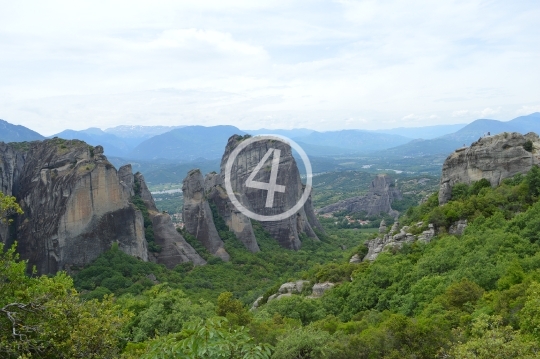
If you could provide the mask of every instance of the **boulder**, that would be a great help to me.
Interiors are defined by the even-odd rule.
[[[289,282],[282,284],[278,291],[278,293],[282,294],[285,293],[290,293],[299,294],[302,292],[304,285],[309,283],[309,281],[301,280],[300,280],[293,282]]]
[[[333,283],[329,282],[326,282],[322,283],[318,283],[314,285],[312,289],[312,293],[311,297],[316,298],[318,298],[322,296],[327,290],[331,289],[336,285]]]
[[[461,220],[459,220],[453,223],[449,228],[448,232],[449,234],[458,235],[462,235],[464,231],[467,226],[467,220],[465,219]]]

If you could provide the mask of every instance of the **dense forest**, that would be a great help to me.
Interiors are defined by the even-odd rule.
[[[205,253],[206,266],[179,265],[172,270],[125,255],[115,245],[89,266],[53,276],[28,275],[26,263],[18,259],[15,246],[0,249],[0,358],[367,358],[537,358],[540,352],[540,169],[534,166],[529,173],[505,180],[501,186],[493,188],[484,180],[468,185],[455,185],[450,203],[439,207],[436,192],[420,205],[409,207],[398,221],[420,234],[430,222],[435,225],[438,235],[429,243],[417,242],[380,254],[374,262],[348,263],[352,254],[366,254],[364,241],[376,235],[357,230],[329,227],[319,243],[303,237],[302,249],[296,252],[280,248],[256,222],[254,226],[262,252],[247,252],[217,215],[214,219],[232,259],[228,263]],[[267,301],[283,282],[299,279],[319,283],[328,281],[337,284],[320,298],[310,298],[311,290],[277,300]],[[0,215],[5,221],[18,208],[14,199],[1,195]],[[462,236],[448,234],[449,226],[461,219],[467,219],[468,225]],[[262,305],[250,311],[251,303],[263,295]],[[194,246],[196,241],[185,235]]]

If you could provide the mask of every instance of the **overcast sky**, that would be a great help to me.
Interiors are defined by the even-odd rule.
[[[64,129],[106,128],[121,125],[203,125],[232,124],[244,129],[305,127],[320,130],[348,128],[370,129],[470,122],[478,117],[505,120],[540,110],[540,4],[539,0],[523,1],[436,1],[432,0],[390,1],[199,0],[195,1],[10,1],[0,0],[0,118],[15,124],[22,124],[48,136]]]

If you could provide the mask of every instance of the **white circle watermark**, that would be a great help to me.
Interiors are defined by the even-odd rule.
[[[241,142],[233,151],[230,155],[226,164],[225,171],[225,184],[227,195],[235,207],[243,214],[250,218],[260,221],[277,221],[285,219],[291,216],[300,210],[308,199],[312,188],[312,168],[308,157],[304,150],[294,141],[284,136],[276,135],[257,135]],[[269,140],[278,141],[287,144],[299,154],[304,164],[306,171],[306,184],[303,194],[297,203],[291,208],[281,214],[271,215],[263,215],[255,213],[245,207],[237,198],[233,190],[231,183],[231,173],[234,162],[241,151],[251,144],[260,141]],[[286,188],[282,185],[276,183],[281,150],[273,148],[270,148],[254,169],[246,181],[246,187],[259,189],[267,191],[266,204],[266,208],[272,208],[274,199],[275,192],[279,192],[284,193]],[[268,183],[255,181],[254,178],[271,155],[272,155],[272,165],[270,175],[270,179]]]

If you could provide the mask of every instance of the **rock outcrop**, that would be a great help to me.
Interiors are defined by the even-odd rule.
[[[403,199],[400,191],[396,188],[395,183],[388,175],[382,174],[376,177],[372,182],[369,191],[366,195],[354,197],[326,206],[318,210],[318,214],[331,213],[345,210],[352,213],[365,211],[368,216],[377,215],[384,213],[388,213],[396,218],[399,213],[391,208],[392,201]]]
[[[20,257],[27,260],[31,266],[35,265],[39,274],[51,273],[88,264],[116,242],[122,251],[143,260],[149,259],[144,227],[143,215],[130,201],[135,180],[130,168],[123,168],[119,173],[103,154],[102,146],[92,147],[78,140],[67,141],[57,138],[40,142],[9,144],[0,143],[0,188],[4,194],[15,196],[25,214],[16,217],[10,229],[0,223],[0,240],[8,245],[17,240]],[[198,261],[186,256],[184,260]]]
[[[184,180],[182,189],[184,201],[183,211],[182,213],[186,231],[197,238],[206,248],[209,252],[227,262],[230,258],[229,254],[225,251],[223,242],[219,235],[214,223],[212,211],[205,195],[204,181],[200,170],[196,169],[190,171]]]
[[[127,180],[131,185],[131,195],[138,193],[148,209],[150,219],[152,223],[155,244],[160,247],[160,252],[150,252],[149,256],[149,260],[157,263],[164,264],[167,268],[171,269],[180,263],[188,262],[192,262],[196,265],[201,265],[206,263],[205,261],[183,237],[176,229],[169,215],[158,210],[144,178],[141,173],[137,173]],[[123,173],[125,167],[129,168],[128,174],[131,172],[131,165],[127,165],[120,168],[119,173]]]
[[[263,140],[251,144],[241,151],[234,162],[231,174],[231,185],[239,201],[249,210],[255,213],[268,216],[283,213],[294,206],[302,195],[304,189],[296,163],[289,146],[279,141]],[[212,236],[212,243],[220,243],[213,235],[215,227],[211,215],[197,216],[202,206],[213,205],[228,227],[245,246],[249,251],[256,252],[260,250],[255,237],[251,220],[237,209],[228,197],[225,187],[225,168],[230,155],[234,150],[246,137],[234,135],[229,140],[222,158],[220,173],[209,173],[204,180],[204,193],[201,188],[201,177],[192,171],[186,178],[187,183],[194,182],[193,187],[198,194],[196,196],[184,193],[184,221],[189,233],[196,233],[199,228],[208,228],[208,234],[204,234],[201,238]],[[300,235],[304,234],[313,239],[318,240],[314,228],[324,233],[323,228],[317,219],[309,196],[303,207],[296,213],[285,219],[274,221],[264,221],[260,224],[283,247],[296,250],[301,247]],[[272,208],[266,207],[266,191],[252,188],[246,188],[245,182],[270,148],[276,148],[281,151],[276,183],[285,187],[285,192],[276,192]],[[268,162],[258,174],[255,180],[268,183],[270,174],[266,168],[271,166],[272,158],[268,158]],[[197,180],[188,178],[196,176]]]
[[[318,298],[322,297],[325,292],[330,289],[334,288],[335,284],[330,282],[325,282],[323,283],[316,283],[312,288],[312,292],[311,297],[314,298]]]
[[[439,203],[444,204],[451,199],[453,186],[457,183],[464,183],[468,184],[485,178],[494,186],[500,185],[503,180],[516,174],[528,172],[532,166],[540,163],[540,159],[538,151],[540,147],[540,139],[536,133],[523,134],[506,132],[497,135],[481,138],[470,146],[458,149],[446,159],[443,166],[439,194]],[[533,144],[531,152],[525,150],[524,146],[529,141]]]
[[[410,226],[404,226],[399,229],[399,222],[396,221],[393,225],[389,232],[366,242],[366,246],[368,247],[368,252],[363,260],[367,260],[371,261],[375,260],[380,253],[386,250],[393,249],[400,249],[405,244],[414,242],[418,240],[428,244],[435,235],[435,227],[430,223],[427,230],[423,231],[420,235],[416,236],[410,233]],[[358,255],[356,255],[351,258],[350,263],[358,263]],[[425,225],[421,222],[420,222],[414,226],[420,228]],[[385,223],[381,222],[381,229],[384,224]]]
[[[290,147],[281,141],[264,140],[252,143],[240,152],[232,166],[231,177],[231,185],[234,192],[238,194],[240,202],[253,212],[262,215],[269,216],[284,213],[295,205],[300,199],[303,193],[303,186],[298,168]],[[285,219],[276,221],[265,221],[261,222],[262,227],[285,248],[297,250],[301,247],[300,234],[305,234],[309,237],[318,240],[313,227],[323,230],[315,215],[309,198],[302,208],[295,214]],[[274,199],[272,207],[266,207],[266,191],[254,188],[246,188],[245,182],[271,147],[280,150],[279,170],[277,174],[276,184],[286,187],[284,192],[275,192]],[[229,139],[221,164],[221,177],[225,178],[225,167],[230,155],[234,150],[246,137],[235,135]],[[257,181],[269,183],[271,171],[267,170],[272,166],[272,158],[269,158],[263,168],[255,178]]]
[[[204,185],[207,199],[215,205],[218,212],[225,222],[229,229],[234,232],[239,241],[243,243],[246,248],[252,252],[259,252],[260,249],[256,240],[252,225],[250,219],[233,206],[227,195],[223,182],[224,180],[222,176],[214,172],[206,176]]]

